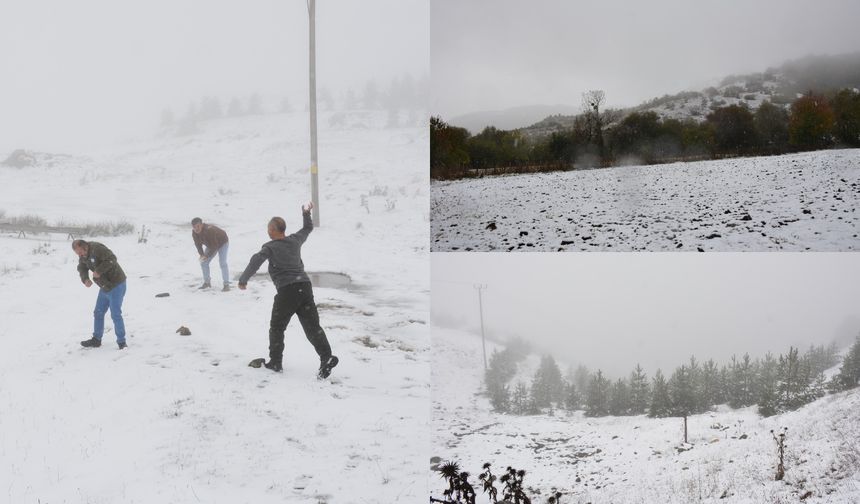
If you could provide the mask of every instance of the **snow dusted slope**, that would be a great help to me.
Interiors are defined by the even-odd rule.
[[[481,388],[481,342],[475,335],[433,326],[432,330],[433,456],[459,462],[461,469],[471,472],[474,485],[484,462],[490,462],[498,475],[509,465],[527,471],[525,482],[537,502],[544,502],[552,488],[563,492],[562,503],[680,503],[701,502],[728,503],[799,502],[800,497],[811,491],[803,502],[830,503],[860,502],[860,390],[825,397],[794,412],[761,419],[752,408],[737,410],[725,409],[689,418],[689,445],[684,445],[681,418],[651,419],[644,416],[626,417],[584,418],[581,413],[556,412],[554,416],[513,416],[492,413],[487,398],[475,394]],[[775,482],[776,447],[769,431],[788,427],[786,450],[786,474],[784,482]],[[437,472],[429,475],[431,494],[438,497],[445,487]],[[477,500],[483,504],[490,501],[482,493]]]
[[[860,214],[856,211],[860,199],[860,149],[815,152],[781,156],[647,166],[635,166],[585,171],[491,177],[431,184],[431,251],[697,251],[775,251],[779,250],[846,251],[860,249]]]
[[[306,270],[348,273],[354,283],[350,289],[315,288],[321,322],[340,361],[329,382],[316,381],[317,358],[294,317],[287,330],[283,374],[247,367],[248,360],[268,354],[268,325],[274,288],[265,273],[252,279],[246,291],[196,291],[201,279],[189,224],[194,215],[221,226],[230,234],[230,273],[235,279],[267,238],[266,223],[273,214],[285,217],[289,233],[301,228],[301,205],[309,199],[307,127],[304,114],[247,118],[208,124],[198,136],[157,140],[70,159],[51,167],[0,168],[0,205],[7,217],[29,214],[76,223],[124,219],[152,230],[146,243],[138,244],[137,235],[94,237],[114,250],[129,278],[124,310],[130,348],[118,352],[110,331],[99,349],[83,350],[77,342],[90,336],[96,290],[83,288],[75,270],[77,259],[64,235],[0,236],[0,489],[0,502],[99,503],[205,502],[210,503],[325,503],[415,501],[426,498],[429,382],[429,264],[426,241],[427,217],[427,128],[382,129],[388,114],[354,112],[341,117],[340,127],[320,127],[321,227],[314,230],[302,250]],[[213,287],[220,288],[220,272],[213,262]],[[191,328],[191,337],[174,333],[181,324]],[[320,125],[334,124],[323,114]]]

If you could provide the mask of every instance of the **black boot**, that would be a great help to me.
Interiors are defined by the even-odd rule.
[[[331,356],[326,360],[321,362],[320,367],[318,373],[318,379],[324,379],[328,377],[331,373],[332,369],[338,364],[339,360],[336,356]]]
[[[100,347],[101,345],[101,340],[94,337],[91,338],[80,342],[81,346],[89,348],[93,348]]]
[[[210,288],[211,286],[210,282],[205,282],[197,289],[201,290]]]
[[[271,370],[275,372],[282,372],[283,370],[282,365],[280,361],[268,360],[270,361],[263,363],[266,368]]]

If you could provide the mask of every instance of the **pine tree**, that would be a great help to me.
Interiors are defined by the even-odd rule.
[[[858,335],[844,358],[839,372],[834,378],[834,388],[839,391],[851,389],[860,385],[860,335]]]
[[[777,391],[776,387],[777,377],[777,363],[772,354],[767,353],[764,359],[760,364],[756,390],[758,409],[759,414],[765,417],[771,416],[777,413]]]
[[[641,366],[637,363],[636,367],[630,376],[630,413],[634,415],[640,415],[645,413],[648,409],[649,391],[648,380],[646,375]]]
[[[629,414],[630,408],[630,390],[625,380],[620,378],[610,387],[609,413],[614,416],[625,416]]]
[[[661,418],[671,415],[671,403],[668,390],[668,387],[662,372],[658,369],[653,379],[651,402],[648,417]]]
[[[730,382],[728,388],[728,403],[733,408],[738,408],[750,406],[754,403],[754,393],[753,391],[755,379],[753,366],[749,354],[745,354],[740,362],[737,359],[733,354],[730,367]]]
[[[549,407],[554,403],[558,403],[564,401],[564,382],[559,369],[555,361],[551,356],[547,355],[542,357],[540,366],[534,377],[532,387],[532,395],[538,408],[544,408]]]
[[[689,360],[689,364],[687,368],[693,396],[692,407],[691,414],[706,411],[711,405],[705,404],[706,400],[702,393],[704,387],[701,367],[695,356],[691,356]]]
[[[586,416],[596,417],[608,415],[608,395],[609,383],[607,379],[603,376],[602,371],[598,370],[592,377],[587,390],[586,399]]]
[[[502,351],[495,350],[491,356],[485,378],[486,382],[496,382],[505,384],[515,376],[517,369],[515,357],[507,348]]]
[[[777,398],[776,403],[778,412],[790,411],[796,409],[802,405],[804,400],[806,389],[805,377],[801,370],[801,360],[798,355],[798,349],[791,346],[788,355],[780,355],[777,370]]]
[[[568,411],[574,411],[580,409],[582,401],[581,395],[578,390],[574,383],[569,383],[566,385],[565,402],[565,406]]]
[[[717,396],[714,404],[728,404],[730,401],[731,372],[727,365],[722,365],[719,372],[717,384]]]
[[[510,411],[511,405],[510,393],[508,389],[507,385],[494,382],[487,382],[487,390],[490,400],[491,405],[495,411],[503,413]]]
[[[573,373],[573,376],[571,382],[575,385],[577,390],[584,395],[588,388],[590,382],[591,376],[591,372],[586,366],[579,364]]]
[[[687,366],[681,365],[673,374],[669,381],[668,386],[671,403],[671,411],[673,416],[687,417],[695,412],[695,393],[690,372]]]
[[[516,372],[516,363],[512,354],[506,349],[501,352],[497,350],[491,355],[488,368],[485,374],[485,385],[491,404],[496,411],[501,412],[506,412],[511,411],[512,407],[511,400],[511,394],[507,384]]]
[[[512,413],[520,415],[528,414],[532,402],[526,386],[524,382],[518,382],[511,396],[510,404],[511,404],[510,409]]]
[[[719,390],[719,371],[715,362],[711,359],[703,364],[700,373],[697,394],[697,411],[702,412],[707,411],[717,404],[719,404],[718,400]]]

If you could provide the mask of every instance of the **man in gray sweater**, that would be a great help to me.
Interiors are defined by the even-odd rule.
[[[264,244],[260,252],[253,255],[238,282],[239,290],[245,290],[249,279],[254,275],[263,263],[268,260],[268,272],[277,289],[272,310],[269,335],[269,361],[264,364],[267,368],[281,373],[284,347],[284,334],[288,323],[292,316],[296,314],[309,341],[314,347],[321,360],[317,378],[322,379],[327,378],[338,362],[338,358],[333,355],[325,333],[320,326],[318,312],[314,301],[311,281],[305,272],[301,256],[301,247],[313,229],[310,213],[314,204],[310,202],[302,207],[303,221],[302,229],[288,236],[285,234],[286,224],[282,217],[273,217],[268,224],[267,231],[271,241]]]

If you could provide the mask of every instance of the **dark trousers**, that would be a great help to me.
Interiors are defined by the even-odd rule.
[[[278,289],[273,304],[270,326],[269,339],[270,360],[281,364],[284,348],[284,334],[287,326],[293,315],[297,315],[308,341],[313,345],[322,362],[327,361],[332,355],[331,349],[325,333],[320,326],[318,312],[313,297],[312,286],[310,282],[303,282],[284,286]]]

